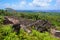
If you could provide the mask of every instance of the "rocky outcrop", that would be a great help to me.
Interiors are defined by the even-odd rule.
[[[7,16],[3,17],[5,18],[4,21],[5,23],[10,24],[19,24],[19,20],[16,18],[12,16],[11,17]]]
[[[6,20],[8,25],[8,21],[12,23],[9,24],[13,24],[14,31],[15,30],[19,30],[19,28],[21,28],[28,32],[31,32],[32,25],[33,27],[34,25],[34,29],[41,32],[48,31],[49,31],[49,30],[52,26],[49,21],[45,20],[36,20],[34,21],[30,19],[19,18],[18,20],[18,18],[5,16],[5,22]],[[30,31],[28,31],[28,30],[29,30]]]
[[[51,29],[50,33],[54,36],[60,38],[60,31],[55,29]]]
[[[19,19],[15,17],[11,17],[5,16],[4,24],[13,24],[12,27],[13,28],[16,33],[17,31],[17,35],[19,33],[20,29],[21,28],[25,30],[26,32],[30,33],[31,31],[32,26],[34,26],[34,29],[40,32],[44,32],[47,31],[51,33],[53,35],[60,38],[60,31],[56,30],[54,26],[52,26],[52,24],[47,20],[34,20],[36,21],[28,19],[20,18]],[[53,29],[52,30],[52,28],[53,28]]]

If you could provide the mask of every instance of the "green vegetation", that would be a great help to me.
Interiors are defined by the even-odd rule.
[[[0,30],[0,40],[59,40],[59,39],[52,36],[47,32],[43,33],[41,33],[35,30],[34,31],[33,29],[31,34],[26,33],[25,31],[21,29],[19,34],[17,35],[16,36],[16,32],[13,32],[11,26],[9,25],[5,25],[1,27]]]
[[[37,31],[32,29],[32,33],[29,34],[27,33],[22,29],[20,29],[20,32],[17,36],[15,31],[14,33],[12,27],[11,25],[5,25],[3,24],[4,16],[15,16],[19,18],[20,17],[28,19],[39,20],[39,19],[44,20],[49,20],[52,24],[53,25],[59,30],[60,30],[60,13],[56,13],[42,12],[8,12],[5,10],[0,10],[0,40],[60,40],[60,39],[57,38],[53,36],[47,32],[43,33],[41,33]]]

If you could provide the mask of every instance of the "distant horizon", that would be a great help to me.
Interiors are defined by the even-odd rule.
[[[11,10],[13,11],[14,10],[18,12],[59,12],[60,14],[60,10],[17,10],[10,8],[12,9],[8,9],[8,11]],[[7,9],[2,9],[5,10]]]
[[[60,10],[16,10],[14,11],[21,12],[59,12],[60,14]]]
[[[7,9],[10,10],[14,11],[12,10],[14,10],[18,12],[59,12],[60,14],[60,10],[16,10],[12,8]],[[6,10],[6,8],[2,9],[5,10]]]
[[[15,9],[11,8],[11,9],[16,10],[30,10],[30,9]],[[36,9],[39,11],[46,11],[44,10],[40,10]],[[6,8],[3,8],[4,11]],[[34,9],[31,9],[31,11],[32,10]],[[55,10],[57,9],[52,9]],[[36,10],[35,8],[34,10]],[[51,10],[50,8],[49,10]],[[59,10],[60,10],[60,9],[59,8]]]

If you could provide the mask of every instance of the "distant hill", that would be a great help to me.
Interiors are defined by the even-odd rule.
[[[13,11],[20,12],[60,12],[60,10],[15,10],[11,8],[7,8],[5,9],[9,12],[15,12]]]
[[[18,12],[60,12],[60,10],[15,10]]]

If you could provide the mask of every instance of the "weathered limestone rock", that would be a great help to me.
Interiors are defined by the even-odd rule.
[[[12,23],[9,24],[13,24],[13,26],[14,30],[18,30],[16,31],[21,30],[18,28],[23,28],[25,31],[30,32],[31,32],[32,25],[33,27],[34,25],[34,29],[41,32],[48,31],[50,31],[47,29],[50,29],[52,25],[51,25],[49,21],[45,20],[38,20],[34,21],[29,19],[20,18],[20,19],[13,17],[11,17],[5,16],[5,22],[6,20],[8,24],[8,21]]]
[[[55,36],[60,38],[60,31],[56,31],[55,34]]]
[[[50,31],[52,35],[54,35],[56,37],[60,38],[60,31],[55,29],[51,29],[51,31]]]

